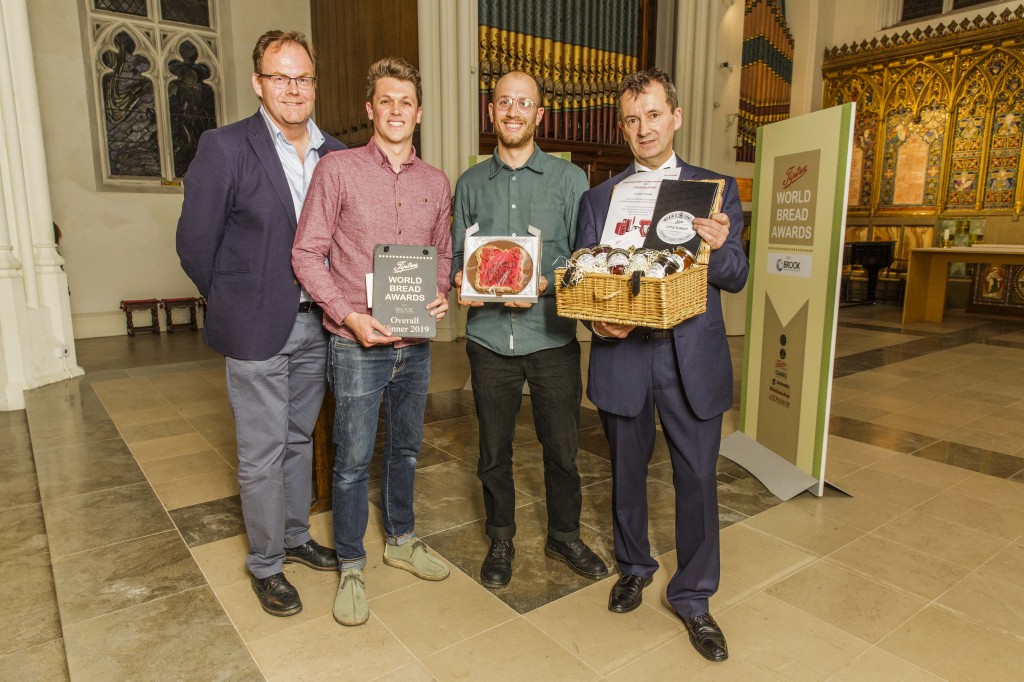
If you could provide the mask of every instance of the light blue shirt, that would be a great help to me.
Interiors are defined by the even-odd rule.
[[[311,119],[306,120],[309,141],[304,158],[300,161],[297,150],[289,141],[268,115],[263,106],[259,110],[267,124],[274,143],[275,149],[280,160],[292,198],[297,223],[300,217],[306,194],[315,168],[320,159],[318,150],[325,142],[324,135]],[[303,286],[300,296],[300,301],[309,301],[311,299]]]

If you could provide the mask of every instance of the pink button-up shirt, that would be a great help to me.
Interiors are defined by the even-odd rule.
[[[448,295],[452,256],[450,223],[451,193],[449,181],[442,172],[418,158],[414,152],[398,173],[393,170],[386,156],[372,139],[363,147],[334,152],[323,157],[317,166],[305,200],[292,251],[292,265],[298,279],[324,311],[324,326],[331,333],[352,339],[356,338],[342,322],[352,312],[369,313],[366,303],[366,274],[373,272],[373,249],[378,244],[435,246],[438,254],[437,293]],[[408,339],[395,345],[420,342],[424,339]]]

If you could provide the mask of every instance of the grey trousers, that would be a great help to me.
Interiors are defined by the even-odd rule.
[[[312,434],[320,409],[326,385],[327,336],[319,312],[299,313],[287,342],[277,354],[266,360],[256,361],[226,358],[227,383],[230,402],[235,419],[241,504],[249,545],[246,566],[254,577],[264,578],[282,571],[285,548],[297,546],[309,541],[309,512],[312,494]]]

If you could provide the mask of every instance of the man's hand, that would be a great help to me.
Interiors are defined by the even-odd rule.
[[[622,339],[626,337],[635,327],[635,325],[626,325],[596,321],[592,323],[593,330],[600,336]]]
[[[433,301],[427,304],[426,308],[431,316],[436,318],[437,322],[443,319],[449,307],[447,297],[440,294],[438,294]]]
[[[463,272],[460,271],[456,273],[454,280],[457,294],[457,300],[459,305],[467,307],[479,307],[484,305],[484,301],[466,301],[461,298],[461,289],[463,281]]]
[[[720,212],[711,215],[710,219],[697,218],[692,222],[696,231],[700,236],[709,246],[711,250],[715,250],[721,247],[725,242],[729,234],[730,222],[728,215]]]
[[[457,292],[458,299],[458,303],[463,306],[470,307],[479,307],[484,305],[485,301],[465,301],[461,296],[461,290],[463,279],[463,274],[461,271],[456,273],[454,281]],[[504,302],[504,307],[517,308],[530,308],[533,303],[517,301]],[[549,284],[545,276],[541,275],[539,284],[538,295],[543,294]]]
[[[390,330],[369,314],[353,312],[344,318],[343,322],[355,336],[361,345],[368,348],[376,345],[389,344],[399,341],[402,337],[392,336]]]
[[[529,302],[514,301],[504,302],[504,307],[517,308],[530,308],[533,304]],[[542,274],[540,277],[538,292],[538,296],[542,294],[546,289],[548,285],[547,279]]]

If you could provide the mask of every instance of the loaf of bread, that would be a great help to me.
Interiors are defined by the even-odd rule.
[[[499,294],[515,294],[521,292],[528,283],[527,267],[529,262],[529,254],[520,246],[514,244],[505,249],[489,243],[477,249],[472,256],[476,259],[476,266],[473,270],[472,286],[478,291]]]

